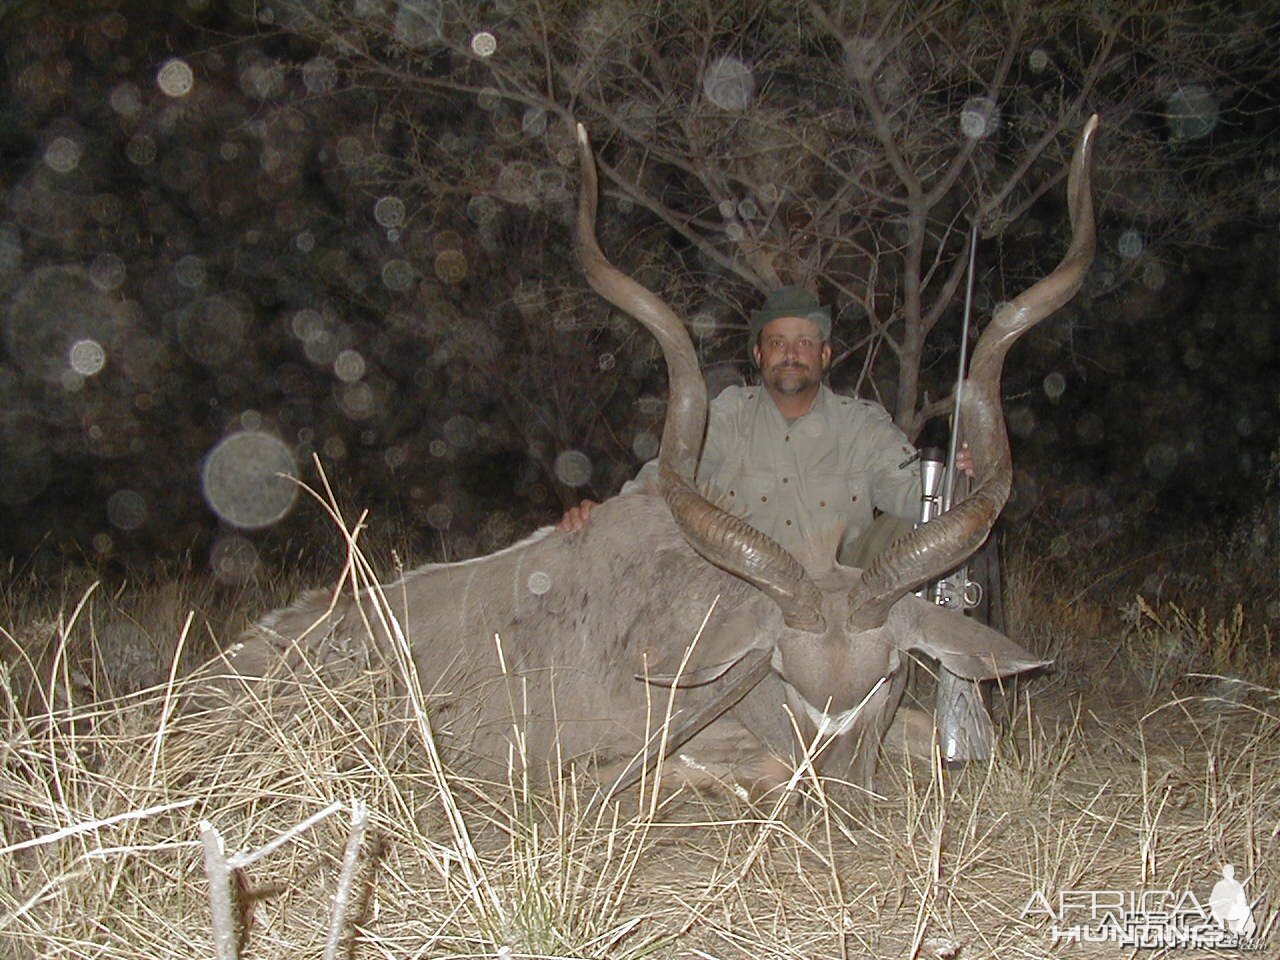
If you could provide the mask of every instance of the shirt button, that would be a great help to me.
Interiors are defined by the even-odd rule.
[[[786,526],[790,526],[792,525],[792,521],[790,520],[786,520],[785,523]]]
[[[820,501],[820,507],[825,507],[826,505],[826,501]]]
[[[735,496],[735,492],[734,490],[730,490],[728,494],[731,498]]]
[[[853,495],[851,499],[851,502],[856,502],[858,498],[857,495]]]
[[[791,436],[787,435],[784,438],[784,442],[788,442],[790,441],[790,437]]]
[[[784,477],[781,482],[784,484],[788,483],[788,478]]]
[[[761,502],[767,502],[767,495],[762,495],[761,500]]]

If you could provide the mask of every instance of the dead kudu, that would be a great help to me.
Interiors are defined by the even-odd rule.
[[[380,618],[369,590],[342,596],[317,591],[260,620],[227,655],[235,683],[258,689],[267,677],[310,677],[353,657],[359,664],[388,649],[394,632],[402,634],[438,736],[451,750],[496,773],[517,756],[535,772],[569,762],[593,762],[604,779],[627,767],[633,780],[642,758],[657,759],[655,728],[674,683],[674,715],[663,744],[668,752],[683,745],[702,765],[751,779],[786,768],[769,757],[794,758],[808,747],[819,773],[870,788],[879,746],[901,699],[911,652],[935,659],[962,678],[991,679],[1042,666],[1043,661],[995,631],[915,597],[911,590],[958,565],[983,543],[1010,491],[1011,460],[999,393],[1003,360],[1013,341],[1074,296],[1092,259],[1095,241],[1089,170],[1097,119],[1087,123],[1071,166],[1068,191],[1073,240],[1060,266],[998,311],[979,340],[962,394],[962,418],[978,473],[972,492],[949,512],[897,542],[864,570],[797,557],[704,498],[692,484],[705,425],[707,396],[691,341],[672,309],[607,262],[595,238],[597,176],[586,132],[579,128],[581,179],[576,247],[585,276],[600,295],[641,322],[662,344],[670,379],[670,398],[660,452],[662,494],[617,497],[597,508],[585,530],[569,535],[546,530],[493,555],[461,563],[423,566],[380,588],[386,602]]]

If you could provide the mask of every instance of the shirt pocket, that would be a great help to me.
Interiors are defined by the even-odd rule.
[[[871,521],[870,476],[866,471],[856,471],[845,475],[817,473],[809,477],[804,501],[814,530],[828,528],[837,519],[844,521],[847,528],[865,527]]]
[[[739,473],[727,494],[730,502],[744,511],[756,513],[767,512],[771,509],[771,504],[776,498],[778,479],[774,473],[756,470],[744,470]]]

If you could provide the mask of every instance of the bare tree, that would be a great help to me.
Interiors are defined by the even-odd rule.
[[[1258,86],[1275,75],[1276,33],[1260,12],[1228,13],[1199,2],[1101,4],[1088,2],[968,4],[939,0],[927,2],[610,2],[580,6],[516,0],[496,5],[405,0],[396,4],[356,4],[353,17],[293,9],[288,24],[331,49],[356,82],[461,115],[429,130],[421,124],[411,167],[435,188],[501,197],[515,183],[560,183],[572,161],[568,119],[583,119],[603,146],[601,172],[638,251],[662,250],[666,288],[687,304],[699,289],[723,319],[739,316],[754,294],[791,281],[813,285],[838,306],[839,364],[875,373],[899,424],[912,433],[946,404],[927,400],[921,378],[931,336],[954,310],[964,273],[970,223],[977,222],[984,242],[1015,232],[1060,179],[1071,131],[1088,112],[1101,112],[1107,137],[1100,164],[1104,210],[1132,225],[1116,263],[1100,268],[1102,286],[1114,286],[1166,238],[1195,243],[1224,220],[1250,213],[1250,110],[1263,105]],[[453,178],[432,176],[452,163]]]

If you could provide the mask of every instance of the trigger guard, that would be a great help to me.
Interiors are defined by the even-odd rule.
[[[971,609],[977,606],[982,602],[983,594],[983,585],[975,581],[966,581],[962,597],[965,609]]]

